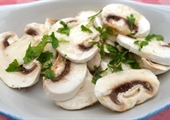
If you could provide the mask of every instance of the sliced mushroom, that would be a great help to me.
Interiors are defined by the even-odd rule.
[[[21,38],[16,37],[16,33],[12,33],[15,37],[13,37],[7,40],[8,39],[4,39],[4,34],[8,35],[6,33],[2,33],[1,35],[0,33],[0,60],[1,58],[0,65],[1,65],[0,70],[0,77],[7,86],[14,88],[22,88],[31,86],[35,84],[39,79],[40,71],[41,71],[41,67],[40,63],[35,60],[34,60],[30,63],[26,65],[23,64],[23,58],[25,54],[27,48],[30,43],[33,45],[37,42],[32,38],[33,37],[26,35]],[[21,69],[19,72],[7,72],[6,70],[8,67],[10,63],[14,61],[14,59],[17,59]],[[4,44],[4,40],[10,43],[6,46]],[[16,40],[17,39],[19,40]],[[9,41],[10,39],[10,42]]]
[[[55,36],[57,37],[59,41],[62,40],[68,41],[66,42],[61,42],[59,43],[59,47],[57,47],[57,51],[64,57],[66,55],[69,60],[76,63],[84,63],[88,61],[93,58],[98,51],[98,47],[89,43],[90,42],[95,41],[99,41],[99,32],[92,26],[88,28],[91,29],[93,33],[88,33],[81,30],[81,25],[86,25],[87,21],[86,23],[82,23],[80,22],[75,18],[67,18],[59,21],[51,27],[51,29],[49,33],[50,34],[53,32],[55,32]],[[70,29],[70,33],[68,37],[66,34],[62,34],[58,32],[56,32],[58,29],[63,27],[60,23],[60,21],[64,21],[69,27]]]
[[[88,18],[95,15],[99,12],[91,11],[83,11],[79,13],[75,16],[80,22],[88,22],[91,20]],[[94,20],[94,25],[97,29],[97,27],[101,27],[102,29],[103,24],[101,20],[100,16],[96,16]]]
[[[99,67],[101,62],[101,56],[99,52],[92,58],[92,59],[87,62],[87,66],[90,71],[94,71],[94,66]]]
[[[43,88],[45,92],[48,97],[55,101],[64,101],[73,98],[78,92],[82,86],[84,82],[84,79],[87,73],[87,67],[85,63],[83,64],[77,64],[72,62],[68,60],[63,60],[63,58],[59,56],[58,57],[56,60],[56,61],[52,67],[52,69],[56,75],[56,77],[53,81],[49,79],[43,78]]]
[[[139,64],[140,68],[151,70],[155,75],[157,75],[167,72],[169,69],[170,71],[170,66],[158,64],[146,59],[147,58],[142,58],[138,56],[135,57],[135,58]]]
[[[46,18],[45,25],[46,26],[49,28],[59,20],[56,18]]]
[[[142,69],[138,70],[126,70],[124,71],[111,74],[99,79],[98,80],[95,87],[95,94],[101,104],[105,106],[114,111],[118,111],[120,112],[133,108],[135,105],[140,104],[151,98],[157,94],[159,88],[159,84],[160,84],[157,78],[151,71],[145,69]]]
[[[15,42],[19,39],[16,33],[15,33],[11,31],[7,32],[5,32],[1,34],[0,33],[1,38],[0,36],[0,41],[4,43],[1,44],[3,45],[2,48],[4,48],[4,49],[9,46],[9,45],[14,43]]]
[[[142,57],[159,64],[166,65],[170,65],[170,47],[166,45],[168,45],[168,43],[160,41],[154,40],[153,40],[146,46],[144,46],[140,51],[139,48],[140,46],[134,44],[135,39],[122,35],[119,34],[117,38],[117,42],[122,46],[127,49],[131,52]],[[141,38],[140,38],[141,40],[143,39]]]
[[[66,101],[62,101],[62,102],[55,101],[56,104],[61,107],[65,109],[72,110],[82,109],[82,108],[92,105],[98,101],[94,93],[94,84],[90,81],[92,80],[92,76],[89,72],[88,70],[87,75],[85,78],[85,81],[77,94],[72,98]]]
[[[149,34],[150,30],[150,24],[146,18],[142,15],[134,10],[130,7],[122,4],[110,4],[106,6],[103,9],[102,14],[101,12],[102,20],[104,25],[112,27],[116,31],[120,34],[126,35],[130,35],[131,33],[135,33],[134,37],[145,37]],[[127,21],[127,17],[131,15],[132,13],[135,19],[135,22],[133,28],[130,27],[130,24],[128,20]]]
[[[48,28],[43,24],[35,23],[31,23],[27,25],[26,26],[24,30],[26,34],[31,36],[37,41],[41,41],[41,40],[43,37],[43,35],[48,33]]]

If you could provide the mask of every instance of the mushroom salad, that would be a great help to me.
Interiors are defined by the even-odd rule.
[[[99,102],[104,106],[114,111],[123,112],[136,106],[155,96],[158,92],[160,83],[156,75],[157,75],[167,72],[170,68],[170,43],[165,42],[162,35],[150,34],[150,23],[144,16],[127,5],[119,4],[110,4],[97,11],[82,11],[78,13],[73,17],[59,19],[51,18],[47,18],[44,24],[34,23],[27,24],[24,30],[26,34],[19,38],[16,33],[9,31],[0,34],[0,55],[1,59],[0,66],[0,77],[6,85],[12,88],[24,88],[29,87],[37,83],[41,73],[43,77],[43,87],[45,94],[59,106],[65,109],[72,110],[81,109]]]

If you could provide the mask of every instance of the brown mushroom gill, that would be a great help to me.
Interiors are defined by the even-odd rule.
[[[13,36],[11,35],[7,35],[9,36],[6,36],[3,42],[4,48],[8,47],[10,45],[8,41],[9,38]]]
[[[26,29],[26,34],[33,36],[39,35],[37,34],[39,33],[35,30],[31,28],[30,27],[27,31]]]
[[[68,60],[66,60],[65,63],[65,67],[62,73],[56,77],[53,81],[56,82],[60,80],[70,72],[71,62]]]
[[[35,70],[37,66],[37,64],[35,64],[29,69],[28,69],[24,67],[23,66],[23,65],[20,66],[21,70],[19,71],[23,74],[28,74]]]
[[[122,20],[120,19],[124,20],[124,21],[129,27],[130,29],[130,24],[128,20],[122,17],[114,15],[108,15],[106,19],[108,22],[112,19],[112,20],[117,21]],[[138,30],[138,26],[134,24],[132,31],[133,29],[135,32],[135,34]]]
[[[90,50],[93,46],[92,45],[87,47],[81,44],[79,44],[78,47],[81,51],[86,51]]]
[[[123,84],[112,90],[111,94],[110,95],[110,99],[116,104],[121,105],[120,101],[117,99],[117,95],[120,93],[126,92],[127,91],[136,85],[141,85],[150,92],[154,91],[153,90],[153,89],[150,83],[148,82],[134,81],[130,83],[127,83]]]
[[[170,43],[168,43],[166,44],[161,46],[166,47],[170,47]]]

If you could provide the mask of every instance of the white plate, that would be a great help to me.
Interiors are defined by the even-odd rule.
[[[75,111],[68,111],[56,106],[55,103],[46,96],[42,88],[42,82],[40,79],[39,83],[29,88],[23,89],[12,89],[8,87],[2,82],[0,80],[0,113],[4,114],[12,118],[35,119],[41,118],[46,119],[54,118],[55,119],[102,119],[108,120],[109,119],[138,119],[147,118],[152,115],[162,110],[170,105],[170,97],[169,93],[170,89],[170,74],[168,71],[167,73],[160,75],[159,79],[161,83],[159,92],[154,98],[149,100],[143,104],[139,105],[132,109],[122,113],[114,112],[104,107],[98,103],[90,107],[81,110]],[[99,0],[91,2],[82,2],[78,1],[78,0],[74,2],[61,0],[61,1],[36,2],[27,4],[6,6],[0,6],[0,33],[7,31],[14,31],[20,36],[24,34],[23,30],[26,24],[33,22],[44,23],[45,18],[49,17],[56,18],[61,18],[73,16],[78,12],[85,10],[99,10],[106,5],[114,2],[104,0],[99,2]],[[170,7],[166,6],[150,5],[143,4],[130,1],[122,1],[118,0],[117,2],[126,4],[132,7],[144,15],[150,21],[152,28],[152,33],[159,34],[163,35],[166,41],[170,40],[170,34],[169,30],[170,26]]]

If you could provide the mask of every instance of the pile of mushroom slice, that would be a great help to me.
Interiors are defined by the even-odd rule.
[[[35,45],[37,43],[32,37],[28,35],[24,35],[24,36],[20,38],[13,32],[7,32],[0,34],[0,59],[1,57],[0,66],[0,77],[6,85],[7,85],[12,88],[22,88],[29,87],[33,85],[39,80],[39,76],[41,71],[41,66],[38,61],[34,60],[30,63],[26,65],[23,64],[23,58],[25,54],[29,44]],[[7,72],[6,70],[9,65],[15,59],[17,59],[19,64],[22,65],[21,68],[22,69],[18,72]]]
[[[42,67],[41,64],[35,59],[30,63],[25,65],[23,59],[29,44],[33,46],[37,45],[40,42],[44,35],[52,35],[52,32],[57,39],[59,45],[55,50],[50,42],[45,47],[43,51],[49,51],[53,54],[51,70],[56,74],[54,79],[43,77],[43,87],[45,94],[59,106],[65,109],[72,110],[80,109],[92,105],[98,101],[106,107],[114,111],[122,112],[132,108],[136,105],[140,104],[155,96],[158,92],[160,83],[156,75],[164,73],[170,69],[170,48],[170,44],[162,41],[153,40],[146,46],[139,50],[139,46],[135,45],[133,42],[139,38],[144,39],[150,32],[150,23],[145,17],[130,7],[122,4],[111,4],[106,6],[98,12],[89,10],[90,11],[81,11],[74,17],[65,18],[61,19],[47,18],[45,24],[31,23],[26,26],[24,30],[26,34],[20,38],[14,32],[8,32],[0,34],[0,56],[1,60],[0,65],[0,76],[4,83],[13,88],[19,88],[28,87],[35,84],[39,79],[40,74],[45,74],[41,71]],[[121,52],[125,47],[132,54],[134,59],[139,63],[140,69],[132,69],[129,64],[121,62],[122,71],[116,72],[108,66],[115,57],[110,55],[110,52],[107,47],[108,44],[115,47]],[[16,58],[24,71],[14,72],[7,73],[5,70],[8,66]],[[102,32],[98,30],[99,27],[104,29],[105,31],[107,27],[112,29],[114,34],[107,34],[105,42],[101,39]],[[133,30],[127,17],[132,15],[135,19]],[[101,72],[98,79],[95,84],[91,81],[96,77],[95,74],[97,68],[98,75]],[[64,33],[58,31],[59,29],[65,27],[69,28],[69,34],[64,31]],[[90,44],[95,42],[104,46],[103,51],[100,50],[100,45]],[[82,26],[87,27],[85,31],[82,30]],[[102,56],[101,52],[104,52],[105,57]],[[133,32],[133,38],[129,37]],[[93,16],[91,20],[88,18]],[[90,34],[88,29],[91,29]]]

